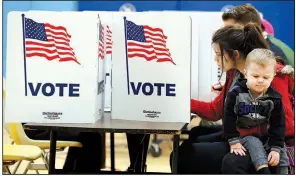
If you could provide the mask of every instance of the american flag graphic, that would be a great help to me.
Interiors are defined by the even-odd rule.
[[[24,18],[25,24],[24,37],[25,35],[25,48],[26,52],[25,53],[27,58],[36,56],[45,58],[50,61],[57,59],[61,62],[72,61],[77,62],[75,63],[80,64],[75,56],[74,51],[70,44],[71,35],[68,33],[66,28],[62,26],[55,26],[51,24],[47,23],[38,23],[33,20],[28,18]]]
[[[148,61],[155,60],[156,58],[157,62],[170,62],[174,64],[175,65],[174,61],[172,60],[171,55],[169,50],[166,46],[166,42],[167,36],[165,36],[163,30],[159,28],[153,28],[147,25],[138,25],[131,21],[126,20],[127,40],[127,46],[128,56],[129,58],[138,57],[144,58]]]
[[[106,38],[106,54],[111,54],[112,52],[112,30],[111,32],[110,28],[108,24],[106,27],[107,29],[106,33],[107,31]]]
[[[99,49],[98,56],[99,58],[104,59],[104,54],[105,56],[104,52],[105,48],[104,47],[104,26],[100,24],[99,31],[100,38],[99,40],[99,44],[98,51]]]

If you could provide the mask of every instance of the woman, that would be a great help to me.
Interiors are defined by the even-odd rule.
[[[226,93],[241,75],[243,73],[246,55],[256,48],[268,48],[268,45],[262,36],[260,28],[253,24],[247,24],[245,27],[236,25],[234,26],[226,26],[216,31],[212,38],[212,41],[216,55],[215,60],[221,69],[226,72],[226,83],[219,95],[211,102],[204,102],[196,100],[191,100],[191,111],[206,120],[216,121],[220,119],[223,121],[223,106]],[[223,158],[229,151],[229,147],[228,142],[223,139],[223,128],[221,133],[219,132],[204,136],[196,137],[191,132],[190,140],[184,141],[179,150],[178,173],[187,174],[217,174],[221,173],[221,166]],[[278,63],[277,74],[272,83],[272,87],[279,92],[282,96],[286,118],[286,135],[294,135],[294,118],[290,99],[294,84],[289,74],[281,73],[284,64]],[[250,162],[250,168],[247,168],[250,172],[255,171]],[[232,167],[236,167],[234,164]]]

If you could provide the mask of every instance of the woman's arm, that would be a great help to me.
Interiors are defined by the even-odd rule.
[[[196,114],[202,118],[209,121],[217,121],[223,118],[223,112],[225,95],[229,90],[231,83],[232,85],[233,79],[237,73],[238,72],[234,69],[233,69],[226,72],[226,80],[225,84],[222,88],[222,90],[214,100],[210,102],[206,102],[197,100],[191,99],[191,112]]]
[[[205,102],[197,100],[191,99],[191,112],[196,114],[202,118],[206,120],[213,121],[217,121],[223,118],[223,110],[224,92],[225,86],[223,86],[223,88],[221,92],[219,94],[213,101],[209,102]]]

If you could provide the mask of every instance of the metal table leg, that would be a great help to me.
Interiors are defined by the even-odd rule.
[[[102,153],[101,158],[101,168],[105,168],[106,166],[106,133],[101,133],[102,138],[101,141],[102,142],[101,147],[102,145],[101,150],[101,155]]]
[[[56,152],[56,131],[51,131],[50,134],[50,148],[49,163],[49,168],[48,173],[50,174],[54,174],[55,170],[55,166]]]
[[[177,174],[178,172],[177,173],[178,161],[179,149],[180,135],[174,135],[173,148],[173,161],[172,166],[173,174]]]
[[[145,135],[142,142],[141,153],[141,168],[140,172],[143,173],[145,173],[147,168],[146,162],[147,158],[148,148],[149,144],[150,134],[145,134]]]
[[[143,138],[143,142],[142,143],[140,152],[141,156],[140,172],[140,173],[144,173],[145,171],[144,172],[145,168],[144,170],[145,165],[144,160],[145,155],[144,157],[145,153],[145,142],[146,134]]]
[[[110,133],[110,146],[111,150],[110,148],[111,154],[111,171],[114,172],[115,170],[115,151],[114,147],[115,149],[114,140],[114,133]]]

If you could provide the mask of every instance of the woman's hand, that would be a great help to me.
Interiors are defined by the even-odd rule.
[[[214,92],[218,92],[222,91],[223,84],[222,86],[222,84],[219,80],[219,82],[213,85],[212,88],[213,93]]]
[[[235,153],[236,155],[245,156],[245,153],[246,149],[240,144],[242,143],[236,143],[231,145],[230,146],[230,151],[231,153]]]
[[[268,156],[268,162],[269,160],[268,164],[271,166],[277,166],[279,164],[280,154],[279,153],[275,151],[271,151]]]

